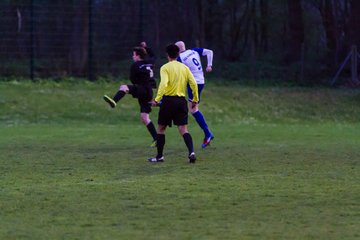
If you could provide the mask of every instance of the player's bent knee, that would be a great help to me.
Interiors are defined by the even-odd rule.
[[[157,133],[160,134],[165,134],[166,128],[166,126],[164,125],[158,125]]]
[[[190,107],[190,111],[192,115],[193,114],[197,112],[198,111],[199,111],[198,107],[197,106],[193,108]]]
[[[124,92],[128,93],[129,89],[127,85],[121,85],[119,89],[120,91],[124,91]]]
[[[183,134],[188,133],[187,125],[180,125],[182,126],[178,126],[179,133],[182,135],[185,135]]]
[[[189,106],[189,110],[191,114],[195,113],[195,112],[199,111],[198,105],[196,105],[193,107],[192,108],[192,103],[190,102],[188,106]]]
[[[148,125],[150,122],[150,120],[148,119],[141,118],[141,122],[145,125]]]
[[[151,121],[149,115],[150,114],[145,113],[141,113],[140,118],[141,122],[146,125],[148,125]]]

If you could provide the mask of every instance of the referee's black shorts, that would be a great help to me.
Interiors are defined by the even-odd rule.
[[[185,98],[186,97],[170,96],[165,96],[162,98],[162,102],[160,106],[159,114],[158,119],[158,123],[159,125],[170,126],[172,125],[172,121],[176,126],[187,125],[188,123],[188,109],[187,102]]]

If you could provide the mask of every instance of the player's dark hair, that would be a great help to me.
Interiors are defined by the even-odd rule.
[[[179,55],[179,47],[174,44],[171,44],[166,47],[166,52],[171,59],[176,59]]]
[[[134,47],[133,50],[136,54],[136,55],[140,56],[141,59],[145,59],[145,58],[147,54],[147,52],[145,48],[141,47]]]

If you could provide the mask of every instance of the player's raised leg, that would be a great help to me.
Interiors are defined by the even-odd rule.
[[[125,94],[129,92],[129,89],[127,85],[121,85],[118,91],[114,96],[113,98],[108,97],[110,96],[104,95],[103,98],[110,106],[110,107],[115,108],[117,104],[125,95]]]

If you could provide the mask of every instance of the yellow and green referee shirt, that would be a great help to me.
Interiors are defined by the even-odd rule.
[[[198,93],[198,87],[193,75],[187,66],[175,60],[173,60],[163,65],[160,69],[160,76],[161,80],[159,86],[156,98],[155,97],[155,101],[159,103],[163,96],[173,96],[186,97],[187,85],[188,83],[192,91],[193,97],[193,102],[199,102]]]

